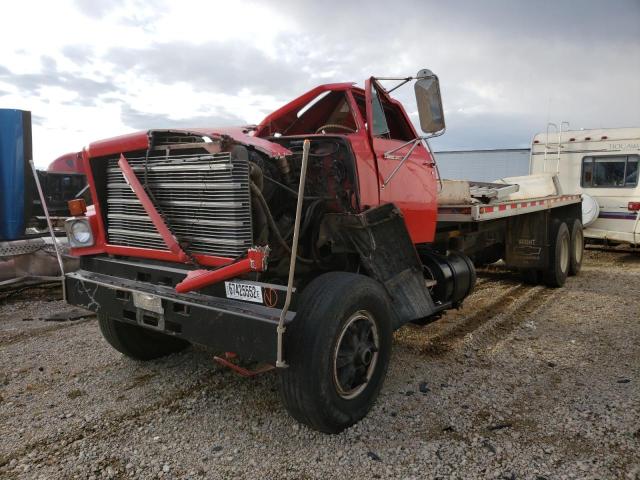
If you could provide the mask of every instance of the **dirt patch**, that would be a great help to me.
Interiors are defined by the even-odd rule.
[[[635,253],[588,250],[581,275],[570,278],[562,290],[520,284],[517,274],[495,267],[480,270],[477,288],[460,309],[425,327],[406,326],[396,333],[390,371],[375,407],[365,419],[340,435],[326,436],[299,425],[285,412],[279,400],[277,371],[248,380],[214,364],[212,352],[196,347],[154,362],[135,362],[120,355],[104,342],[94,319],[53,324],[34,319],[68,309],[64,303],[24,291],[0,305],[0,474],[1,478],[340,478],[637,478],[640,474],[640,322],[640,264]]]

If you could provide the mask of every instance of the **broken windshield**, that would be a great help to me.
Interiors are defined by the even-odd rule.
[[[313,133],[319,133],[324,127],[333,131],[354,132],[358,129],[346,96],[344,92],[340,91],[327,93],[329,94],[324,93],[315,98],[301,108],[293,121],[286,127],[282,133],[286,135],[295,135]]]

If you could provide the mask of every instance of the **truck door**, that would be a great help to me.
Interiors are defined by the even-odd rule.
[[[414,144],[410,141],[418,137],[401,104],[388,96],[386,90],[372,77],[366,81],[365,87],[367,126],[370,143],[377,162],[378,174],[378,185],[381,203],[393,203],[399,207],[403,214],[410,235],[414,243],[425,243],[433,241],[437,219],[437,181],[434,162],[430,155],[421,143],[417,145],[401,166],[397,168]]]

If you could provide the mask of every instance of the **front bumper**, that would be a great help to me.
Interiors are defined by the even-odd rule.
[[[117,320],[180,338],[221,351],[232,351],[244,358],[274,364],[277,356],[277,327],[281,308],[234,300],[197,292],[178,294],[171,284],[183,276],[184,271],[177,268],[96,257],[85,259],[80,270],[65,275],[67,301],[71,304],[80,306]],[[141,309],[134,305],[133,296],[135,292],[160,297],[162,305],[162,314]],[[285,320],[286,325],[294,318],[296,312],[289,312]],[[271,288],[281,289],[281,286],[270,285]],[[156,283],[163,278],[164,285]]]

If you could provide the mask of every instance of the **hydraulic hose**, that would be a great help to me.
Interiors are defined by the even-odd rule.
[[[258,186],[254,182],[250,182],[251,193],[256,197],[266,217],[269,227],[279,244],[291,255],[291,248],[282,236],[269,208],[267,203]],[[297,260],[306,264],[315,264],[314,260],[305,258],[300,256],[296,256]]]

